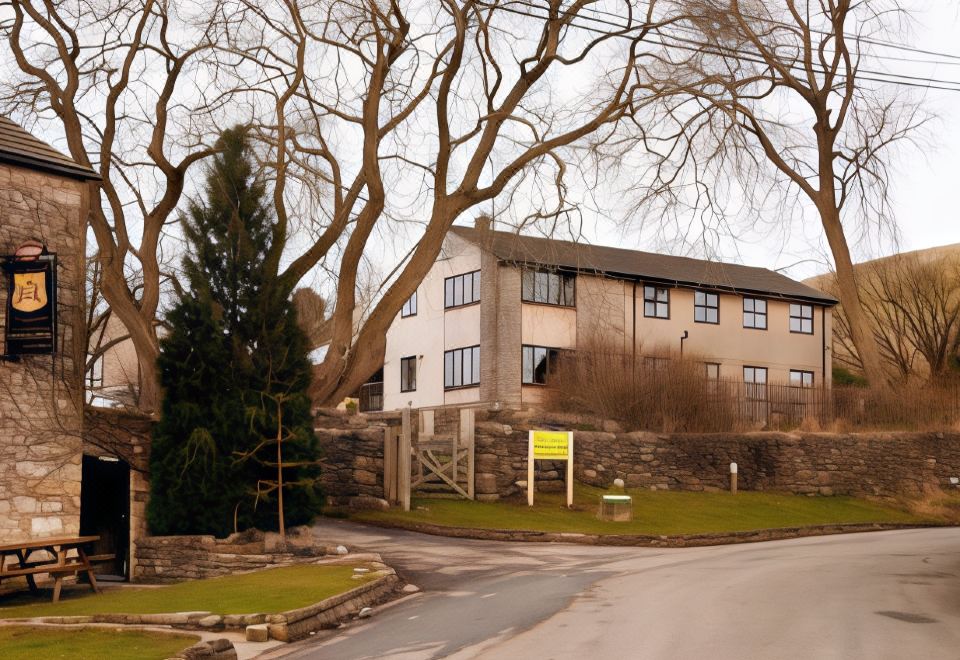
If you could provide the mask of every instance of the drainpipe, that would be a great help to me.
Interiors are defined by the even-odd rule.
[[[637,360],[636,359],[637,342],[636,341],[637,315],[637,305],[636,301],[637,297],[637,281],[633,280],[632,309],[632,333],[631,337],[632,345],[632,361],[631,365],[632,373],[632,384],[635,385],[636,379],[635,373]]]
[[[686,330],[684,330],[683,334],[680,338],[680,356],[682,360],[684,350],[684,342],[689,336],[689,332]]]

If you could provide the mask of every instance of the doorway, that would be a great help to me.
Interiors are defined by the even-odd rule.
[[[81,535],[96,535],[101,538],[94,544],[92,556],[106,558],[93,565],[98,578],[125,580],[129,578],[130,492],[130,464],[116,458],[83,455],[82,476],[80,530]]]

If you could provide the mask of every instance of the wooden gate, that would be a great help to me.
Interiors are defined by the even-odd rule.
[[[401,505],[405,511],[409,511],[411,491],[416,490],[436,496],[450,496],[474,499],[475,475],[475,408],[442,409],[419,409],[416,431],[412,423],[412,409],[408,407],[402,410],[400,427],[389,427],[385,434],[384,461],[384,483],[385,497],[390,503]],[[437,410],[442,410],[446,414],[457,410],[457,422],[453,428],[438,429],[436,415]]]

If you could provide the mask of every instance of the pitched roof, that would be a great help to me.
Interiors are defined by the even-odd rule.
[[[34,136],[6,117],[0,116],[0,162],[43,171],[63,176],[85,180],[99,180],[100,176],[92,170],[75,162],[75,161]]]
[[[809,301],[830,305],[836,304],[837,300],[821,291],[768,269],[720,262],[529,236],[499,231],[482,230],[455,225],[453,233],[488,250],[498,258],[507,262],[577,270],[668,284],[716,289]]]

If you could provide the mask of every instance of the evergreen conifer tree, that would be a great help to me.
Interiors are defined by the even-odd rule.
[[[274,504],[281,475],[287,523],[305,523],[316,513],[318,467],[308,391],[311,374],[306,337],[298,325],[290,294],[264,264],[273,242],[285,238],[274,236],[264,183],[257,174],[242,127],[225,131],[218,142],[219,152],[208,169],[203,201],[191,202],[182,224],[190,248],[182,264],[190,288],[169,315],[170,334],[161,341],[160,377],[165,393],[161,418],[154,430],[151,460],[151,498],[147,514],[153,534],[210,533],[221,535],[252,526],[276,530],[280,518]],[[278,468],[277,428],[282,429],[282,465]]]

